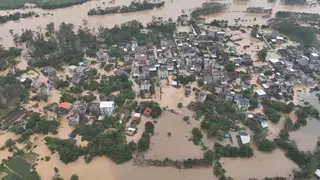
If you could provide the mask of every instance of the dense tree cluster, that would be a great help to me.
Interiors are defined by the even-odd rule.
[[[281,116],[279,112],[272,108],[268,107],[264,107],[264,114],[269,118],[267,119],[274,123],[278,123],[280,119]]]
[[[271,152],[275,150],[276,149],[276,145],[275,142],[267,139],[264,139],[260,141],[258,145],[258,150],[264,152]]]
[[[0,85],[1,83],[0,90],[0,117],[3,117],[7,115],[13,110],[20,106],[20,103],[24,101],[28,95],[27,89],[14,77],[12,76],[0,76]]]
[[[121,132],[111,130],[106,133],[97,135],[93,140],[89,142],[88,147],[88,152],[87,159],[90,159],[95,156],[100,156],[104,155],[112,159],[115,163],[120,164],[132,159],[132,150],[129,145],[126,142],[124,134]]]
[[[84,141],[84,140],[89,141],[90,141],[96,137],[99,134],[103,132],[104,132],[105,128],[102,126],[98,124],[86,124],[78,126],[72,131],[72,136],[76,136],[74,135],[79,134],[81,136],[81,140]]]
[[[260,102],[264,105],[274,109],[283,113],[289,113],[293,111],[295,106],[294,103],[291,102],[287,104],[281,101],[272,100],[266,99],[264,99]]]
[[[150,134],[146,131],[144,131],[141,137],[138,141],[138,151],[143,152],[147,151],[150,147]]]
[[[31,11],[30,12],[24,13],[16,12],[12,14],[0,16],[0,24],[7,23],[5,22],[12,21],[16,21],[21,19],[26,18],[32,17],[38,15],[35,12]]]
[[[316,169],[319,168],[320,164],[320,141],[318,141],[315,149],[313,152],[307,151],[309,152],[300,151],[297,147],[295,142],[294,141],[290,141],[289,136],[289,132],[296,129],[295,128],[291,119],[287,118],[285,122],[284,127],[281,131],[279,135],[279,138],[274,139],[274,141],[279,148],[283,149],[286,153],[286,157],[287,157],[296,163],[300,168],[300,170],[294,170],[294,178],[295,180],[306,179],[311,179]]]
[[[74,25],[72,24],[61,23],[58,29],[56,29],[54,23],[47,24],[46,28],[45,37],[42,33],[36,32],[36,33],[28,29],[24,30],[20,36],[13,37],[16,44],[25,43],[29,49],[30,54],[30,58],[28,62],[29,65],[37,67],[50,66],[60,69],[63,64],[79,65],[77,64],[83,61],[85,54],[90,57],[95,57],[99,48],[107,45],[109,48],[111,57],[114,56],[122,60],[124,55],[122,48],[110,48],[114,45],[123,45],[123,43],[131,43],[131,41],[135,39],[139,45],[143,45],[150,43],[160,44],[161,36],[172,38],[172,34],[175,27],[175,23],[161,20],[161,22],[157,20],[147,24],[147,28],[149,29],[148,33],[144,33],[140,30],[144,28],[140,22],[134,20],[115,26],[111,29],[102,27],[98,28],[98,33],[95,33],[87,28],[79,28],[75,34],[74,30]]]
[[[303,5],[307,4],[307,1],[305,0],[281,0],[282,3],[290,5]]]
[[[2,71],[8,68],[12,63],[13,66],[15,62],[14,58],[21,55],[21,49],[12,47],[7,50],[2,46],[0,46],[0,71]]]
[[[249,128],[253,133],[253,140],[258,148],[259,151],[266,152],[271,152],[275,150],[276,149],[276,145],[274,142],[267,139],[267,130],[263,129],[262,128],[259,123],[255,122],[257,121],[248,120],[248,121],[242,123],[245,125],[249,127]]]
[[[304,111],[304,113],[311,117],[315,118],[319,120],[320,119],[319,112],[318,110],[311,105],[304,106],[300,106],[300,105],[297,107]]]
[[[258,57],[260,61],[265,61],[267,56],[268,49],[266,48],[261,49],[263,50],[258,51]]]
[[[76,101],[77,99],[77,98],[73,96],[73,95],[66,91],[64,91],[61,93],[60,102],[67,102],[72,103]]]
[[[311,27],[307,26],[301,26],[292,22],[284,21],[280,22],[273,27],[281,33],[291,38],[291,40],[295,41],[299,43],[304,46],[309,47],[316,45],[317,41],[316,36],[317,30]]]
[[[150,10],[155,8],[159,8],[163,6],[164,6],[165,2],[155,3],[150,3],[146,1],[144,1],[141,3],[132,1],[130,5],[128,6],[121,6],[111,7],[107,7],[104,9],[99,8],[95,9],[90,9],[88,13],[89,17],[91,15],[101,15],[110,14],[121,13],[136,12],[146,10]]]
[[[250,33],[252,37],[256,38],[259,31],[260,26],[258,25],[254,25],[252,28],[251,33]]]
[[[224,146],[216,142],[214,146],[215,150],[215,154],[221,157],[252,157],[254,155],[253,150],[249,145],[242,145],[238,148],[239,147],[229,146],[231,145]]]
[[[29,61],[29,65],[38,67],[47,66],[51,66],[59,68],[65,63],[70,64],[78,64],[78,62],[82,61],[84,55],[83,48],[94,46],[96,45],[96,37],[89,32],[89,30],[86,31],[85,36],[80,32],[85,32],[80,27],[77,35],[74,31],[74,25],[72,24],[61,23],[56,31],[54,27],[54,23],[49,23],[46,28],[46,38],[40,33],[34,34],[33,31],[27,29],[22,32],[20,39],[16,40],[18,44],[19,43],[26,43],[29,48],[31,57]],[[84,38],[86,40],[84,43]]]
[[[3,145],[7,148],[11,147],[15,145],[15,141],[10,138],[5,141],[5,145]]]
[[[79,157],[84,155],[86,162],[90,162],[95,156],[100,156],[104,155],[112,159],[115,163],[120,164],[132,159],[132,152],[136,150],[131,143],[127,144],[122,130],[116,131],[111,129],[104,133],[100,131],[98,133],[94,133],[84,134],[85,138],[90,141],[86,147],[77,146],[74,140],[68,140],[49,137],[45,138],[48,148],[53,152],[58,152],[60,156],[60,160],[65,163],[69,163],[74,161],[78,159]],[[85,129],[92,132],[95,129],[89,130],[89,127]],[[81,131],[80,133],[86,133]]]
[[[71,180],[79,180],[79,176],[75,174],[73,174],[70,179]]]
[[[252,96],[249,100],[250,105],[249,109],[253,110],[254,109],[258,107],[259,105],[259,100],[253,97]]]
[[[66,1],[61,1],[57,2],[51,1],[44,1],[43,3],[39,3],[39,6],[43,9],[56,9],[63,8],[71,6],[78,5],[82,4],[88,1],[89,0],[70,0]]]
[[[150,115],[152,118],[156,118],[160,116],[162,112],[162,110],[159,104],[159,103],[152,101],[143,101],[145,102],[141,102],[140,104],[143,108],[143,110],[141,111],[143,111],[147,108],[151,108],[152,110],[152,111]]]
[[[227,61],[224,66],[225,66],[225,68],[228,72],[232,72],[235,71],[236,66],[235,63],[236,62],[231,61]]]
[[[198,145],[201,141],[203,137],[203,135],[200,129],[198,128],[193,128],[192,131],[192,140],[194,144]]]
[[[127,75],[123,74],[120,76],[109,76],[108,79],[102,80],[99,85],[98,87],[98,91],[103,94],[108,95],[110,95],[112,92],[121,91],[131,90],[132,84],[132,83],[129,79]]]
[[[177,81],[182,84],[185,85],[196,81],[196,77],[194,75],[184,76],[178,75],[173,79],[176,81]]]
[[[24,6],[26,2],[35,4],[39,7],[45,9],[54,9],[63,8],[75,5],[78,5],[88,1],[89,0],[73,0],[55,1],[50,0],[46,1],[30,0],[26,1],[13,1],[15,2],[9,1],[5,1],[0,4],[0,8],[1,10],[16,9],[24,8]]]
[[[31,135],[34,134],[46,134],[51,133],[56,134],[57,132],[57,130],[60,124],[58,121],[54,120],[47,120],[42,117],[36,117],[36,118],[28,120],[25,126],[25,127],[20,126],[16,126],[9,129],[17,134],[21,134],[21,135],[18,140],[20,142],[22,142],[28,140]]]
[[[283,18],[283,19],[288,18],[290,17],[295,19],[299,21],[311,21],[318,22],[320,19],[320,15],[316,13],[308,13],[300,12],[284,11],[277,11],[276,16],[276,18],[280,19]]]
[[[197,116],[199,116],[204,115],[204,119],[201,122],[201,129],[205,130],[207,133],[207,137],[212,137],[223,138],[224,134],[228,132],[230,128],[237,129],[239,128],[235,125],[234,120],[237,119],[236,110],[233,106],[233,103],[230,101],[221,101],[217,100],[212,96],[207,96],[207,100],[203,103],[197,105],[196,109]]]
[[[214,19],[214,20],[207,24],[205,25],[208,25],[220,27],[224,28],[228,27],[228,20],[218,20]]]
[[[204,153],[203,158],[198,159],[194,158],[190,158],[182,160],[172,160],[168,158],[166,158],[162,160],[146,159],[144,163],[150,166],[163,167],[167,166],[179,168],[177,169],[187,169],[197,167],[207,167],[212,166],[214,155],[213,151],[209,150]]]
[[[262,180],[286,180],[288,179],[284,177],[280,177],[276,176],[278,177],[266,177]],[[257,180],[259,179],[253,178],[248,179],[251,180]]]
[[[151,121],[147,121],[145,124],[145,131],[151,134],[155,133],[154,132],[154,125]]]
[[[300,129],[301,126],[306,126],[307,124],[307,118],[310,117],[311,117],[319,119],[319,113],[317,109],[316,109],[312,106],[311,105],[307,106],[301,106],[299,105],[296,110],[295,113],[297,117],[297,121],[295,123],[293,127],[293,131],[294,130]]]
[[[72,162],[76,160],[81,156],[85,155],[86,153],[86,149],[85,147],[77,146],[75,141],[73,140],[62,139],[54,138],[47,136],[49,137],[45,137],[46,144],[51,151],[52,152],[58,152],[60,156],[60,160],[66,164]]]
[[[195,18],[200,16],[209,15],[215,13],[220,13],[227,9],[227,4],[215,3],[206,3],[204,4],[203,4],[202,8],[201,8],[194,10],[191,14],[191,16]]]
[[[226,171],[222,166],[222,165],[218,160],[214,166],[214,167],[213,171],[215,176],[220,177],[219,179],[223,179],[223,178],[225,175]]]

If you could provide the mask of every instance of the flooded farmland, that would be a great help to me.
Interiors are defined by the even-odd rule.
[[[297,168],[297,165],[293,162],[285,157],[284,152],[278,149],[270,154],[266,153],[262,153],[256,150],[254,157],[248,159],[244,158],[240,159],[240,158],[235,159],[233,158],[223,158],[219,161],[223,164],[223,166],[226,170],[226,174],[229,176],[234,177],[238,180],[247,180],[254,177],[255,178],[262,179],[265,177],[273,177],[278,176],[287,177],[291,173],[292,169]]]
[[[303,127],[302,127],[297,131],[291,132],[290,135],[290,139],[295,140],[299,149],[299,150],[306,151],[312,151],[315,149],[317,141],[318,141],[318,137],[320,137],[320,133],[319,129],[320,125],[320,121],[316,119],[312,118],[307,119],[307,125]],[[318,99],[315,95],[316,94],[312,93],[301,91],[303,92],[298,93],[299,99],[304,99],[298,103],[302,104],[305,102],[309,103],[317,109],[320,110],[320,105]]]
[[[200,158],[203,156],[203,152],[200,146],[195,146],[192,141],[188,141],[191,137],[191,131],[194,126],[184,121],[181,116],[168,112],[163,112],[160,119],[157,122],[155,126],[155,135],[151,139],[151,149],[146,155],[147,158],[156,159],[161,159],[168,158],[178,160],[189,158]],[[171,137],[168,137],[167,133],[171,133]],[[192,119],[191,119],[188,121],[197,121]]]

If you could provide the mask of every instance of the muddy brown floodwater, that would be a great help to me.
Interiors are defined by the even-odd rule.
[[[162,8],[140,12],[97,16],[88,16],[87,12],[91,9],[99,6],[103,8],[109,6],[128,5],[131,0],[116,0],[116,3],[111,5],[105,0],[101,1],[90,1],[81,5],[55,10],[44,10],[40,9],[18,10],[0,11],[0,15],[17,12],[17,11],[24,12],[34,11],[41,16],[38,18],[29,18],[16,21],[12,21],[0,25],[0,31],[1,37],[0,44],[6,47],[13,46],[12,36],[9,32],[12,28],[15,33],[20,33],[22,29],[28,29],[45,32],[45,25],[53,21],[57,27],[62,22],[73,23],[75,27],[84,26],[97,30],[100,26],[109,27],[132,20],[137,20],[145,24],[152,20],[152,16],[161,17],[167,19],[172,18],[174,21],[180,14],[183,9],[188,15],[194,8],[199,7],[204,2],[209,2],[206,0],[171,0],[166,0],[166,5]],[[66,165],[61,162],[57,154],[52,155],[44,143],[42,136],[34,142],[37,146],[33,151],[41,156],[39,157],[51,156],[51,160],[47,162],[43,161],[39,161],[36,168],[42,179],[46,180],[50,180],[54,173],[54,167],[59,168],[59,172],[64,179],[69,179],[72,174],[77,174],[83,180],[126,180],[130,179],[137,180],[161,180],[165,179],[172,180],[192,180],[196,179],[209,180],[216,180],[217,178],[213,176],[212,168],[193,169],[185,171],[167,167],[163,168],[155,167],[141,167],[133,166],[132,161],[122,165],[116,165],[105,157],[96,157],[91,163],[86,164],[81,156],[77,161]],[[191,113],[184,109],[177,109],[177,103],[181,102],[185,108],[191,100],[194,100],[194,93],[188,98],[185,99],[183,89],[176,89],[163,85],[163,94],[161,99],[159,98],[160,94],[155,98],[163,107],[168,107],[168,109],[175,109],[180,115],[165,112],[159,120],[156,126],[156,134],[152,139],[152,147],[151,151],[147,153],[147,157],[154,158],[160,158],[169,157],[173,159],[179,159],[189,157],[201,157],[202,153],[199,147],[193,145],[188,139],[193,126],[199,126],[199,123],[194,120],[190,125],[182,120],[183,116],[187,115],[191,117]],[[238,180],[247,179],[251,177],[262,178],[266,176],[288,176],[292,168],[296,168],[295,164],[286,158],[281,150],[277,150],[270,154],[265,154],[255,151],[256,157],[248,159],[237,159],[221,158],[228,175]],[[239,18],[243,19],[242,25],[264,24],[266,19],[261,18],[262,14],[251,14],[240,12],[251,6],[270,8],[274,8],[273,15],[278,11],[290,11],[316,13],[320,11],[320,7],[296,6],[287,6],[281,5],[279,0],[275,3],[268,3],[268,0],[253,0],[249,1],[233,0],[220,1],[226,3],[230,3],[230,8],[228,13],[222,13],[206,16],[207,20],[218,19],[228,20],[230,23],[234,23],[233,19]],[[62,118],[61,126],[57,137],[62,138],[67,138],[72,129],[68,125],[66,119]],[[0,136],[0,145],[4,143],[9,137],[16,139],[17,137],[11,133],[6,133]],[[54,91],[48,102],[59,102],[60,93]],[[310,129],[305,130],[302,128],[299,136],[301,140],[312,135],[306,134]],[[27,65],[25,60],[22,56],[17,68],[21,69],[25,69]],[[305,128],[311,128],[316,129],[318,121],[310,121]],[[0,152],[0,160],[11,154],[5,150]],[[249,39],[240,42],[244,44],[256,43],[255,40]],[[255,54],[256,48],[252,47],[245,53]],[[292,134],[299,147],[308,145],[299,145],[299,139]],[[314,147],[315,142],[307,140],[310,142],[310,148]],[[169,140],[166,134],[172,132],[172,136]],[[41,102],[38,107],[46,106]],[[4,75],[8,72],[0,72],[0,75]],[[34,105],[30,103],[25,105],[28,107]],[[42,108],[36,108],[36,111],[42,111]],[[311,136],[316,140],[316,135]],[[253,22],[255,16],[257,20]],[[47,13],[51,15],[42,15]]]
[[[164,159],[166,158],[178,160],[190,158],[190,157],[195,158],[203,158],[203,152],[200,146],[195,146],[192,141],[188,141],[191,137],[191,131],[194,126],[200,126],[200,123],[197,123],[197,121],[191,118],[189,121],[195,125],[189,124],[183,120],[183,116],[180,116],[167,111],[162,113],[161,118],[157,122],[155,126],[155,135],[151,139],[151,149],[146,155],[147,158],[156,159]],[[167,133],[171,132],[171,137],[168,137]]]
[[[226,175],[230,176],[238,180],[247,180],[254,177],[255,178],[262,179],[266,177],[273,177],[277,176],[288,177],[288,176],[293,168],[297,168],[296,164],[287,158],[285,156],[283,151],[277,149],[270,154],[266,153],[262,153],[257,150],[254,152],[255,156],[251,158],[236,158],[238,159],[230,158],[223,158],[219,161],[224,164],[222,165],[226,170]]]
[[[299,149],[299,150],[306,151],[312,151],[315,149],[317,141],[318,141],[318,137],[320,137],[320,132],[318,127],[320,127],[320,121],[316,119],[312,118],[308,118],[306,126],[302,127],[297,131],[291,132],[290,135],[290,139],[295,140]],[[304,102],[299,100],[299,104],[303,105],[305,101],[309,103],[313,106],[320,111],[320,105],[318,99],[315,95],[315,94],[307,92],[308,91],[303,91],[299,92],[296,93],[299,97],[299,98],[304,100]]]
[[[0,25],[0,34],[3,39],[0,43],[6,46],[12,46],[13,42],[9,30],[13,29],[15,33],[19,33],[23,29],[29,29],[43,31],[46,24],[53,22],[58,26],[61,22],[72,23],[76,26],[74,27],[82,26],[86,26],[97,29],[101,26],[111,27],[117,24],[132,20],[137,20],[143,23],[146,23],[152,20],[152,16],[162,17],[165,19],[171,18],[175,20],[181,13],[182,10],[185,10],[185,13],[190,13],[192,9],[201,6],[202,2],[206,2],[209,0],[201,0],[197,1],[191,0],[173,0],[171,3],[169,0],[165,0],[166,4],[163,8],[132,13],[97,16],[88,16],[87,13],[91,8],[124,5],[128,5],[131,0],[117,0],[114,4],[110,4],[105,0],[101,1],[90,1],[84,4],[56,10],[49,10],[35,9],[0,11],[0,15],[2,15],[19,11],[22,12],[35,11],[41,16],[35,19],[35,18],[22,19],[14,22],[13,21]],[[266,0],[253,0],[249,1],[231,0],[226,0],[221,2],[230,4],[230,12],[226,13],[221,13],[210,16],[207,17],[210,18],[229,20],[230,24],[234,19],[239,18],[251,20],[255,17],[258,17],[256,24],[262,24],[267,20],[259,18],[263,15],[259,14],[251,14],[239,12],[239,11],[243,11],[250,6],[270,8],[274,8],[273,15],[277,11],[283,10],[286,11],[291,11],[315,13],[320,12],[320,6],[313,7],[305,6],[289,6],[280,4],[280,0],[275,3],[270,3]],[[50,15],[43,15],[43,13],[50,13]],[[87,19],[86,23],[83,22]],[[243,23],[249,23],[249,21]]]

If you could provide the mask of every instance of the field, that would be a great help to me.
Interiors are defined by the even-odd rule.
[[[23,179],[11,171],[7,168],[3,166],[2,166],[0,170],[0,179],[3,180],[23,180]]]
[[[30,164],[32,165],[36,162],[37,158],[39,155],[35,153],[31,152],[30,152],[23,157],[22,158]]]
[[[23,179],[14,173],[11,173],[10,176],[6,177],[5,180],[23,180]]]
[[[30,174],[30,170],[31,166],[28,162],[20,158],[16,158],[12,160],[7,163],[6,164],[6,165],[10,170],[14,172],[18,175],[22,177],[26,177]],[[12,179],[11,177],[10,179]]]
[[[87,0],[0,0],[0,9],[14,9],[23,8],[25,3],[34,3],[41,7],[45,9],[52,9],[61,8],[78,4],[82,4],[78,2],[84,2]]]

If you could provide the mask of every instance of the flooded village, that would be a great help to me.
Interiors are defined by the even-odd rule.
[[[36,180],[67,179],[125,180],[130,179],[209,180],[307,180],[320,179],[320,144],[318,127],[320,127],[320,96],[319,92],[320,68],[320,7],[317,1],[295,0],[260,0],[206,1],[177,0],[163,1],[85,1],[67,0],[59,2],[52,0],[8,3],[0,0],[0,118],[1,122],[0,137],[0,179]]]

